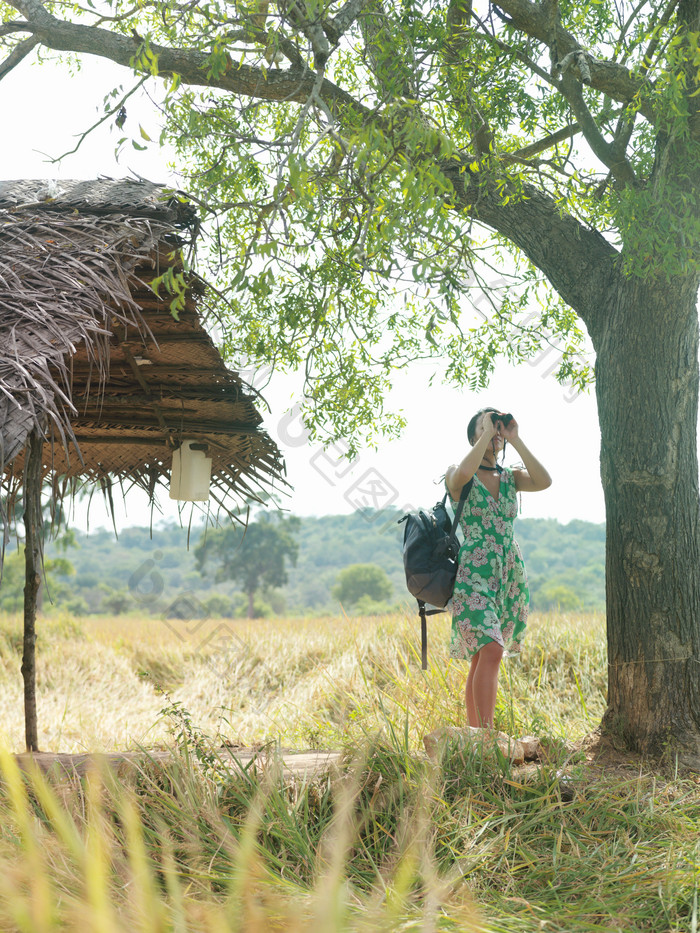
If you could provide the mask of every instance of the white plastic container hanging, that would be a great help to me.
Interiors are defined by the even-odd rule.
[[[212,464],[212,458],[206,456],[207,445],[194,440],[184,440],[179,448],[173,452],[169,497],[174,500],[187,501],[205,501],[209,498]]]

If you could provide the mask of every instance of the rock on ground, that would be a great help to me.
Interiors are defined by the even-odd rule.
[[[471,727],[460,727],[443,726],[424,736],[423,742],[426,752],[430,758],[437,761],[445,747],[449,745],[461,749],[471,748],[484,754],[492,751],[497,746],[501,753],[510,760],[513,765],[520,765],[526,760],[538,760],[541,750],[539,740],[532,736],[516,739],[500,731]]]

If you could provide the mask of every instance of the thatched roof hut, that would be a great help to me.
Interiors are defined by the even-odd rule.
[[[187,437],[205,444],[213,460],[211,498],[228,510],[242,500],[254,499],[282,474],[281,454],[262,428],[254,392],[226,366],[201,322],[201,287],[194,276],[188,276],[184,302],[176,319],[169,308],[173,297],[161,283],[156,296],[150,284],[169,269],[177,276],[183,273],[183,253],[196,238],[197,219],[190,204],[156,185],[140,181],[93,181],[0,181],[0,473],[11,498],[21,484],[27,438],[35,427],[44,434],[43,473],[55,482],[58,496],[77,481],[99,484],[111,495],[112,482],[142,487],[152,498],[159,484],[168,485],[173,450]]]

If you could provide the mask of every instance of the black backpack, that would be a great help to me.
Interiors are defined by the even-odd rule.
[[[405,522],[403,546],[403,558],[408,590],[417,599],[421,626],[421,648],[422,670],[427,669],[427,627],[426,616],[443,612],[453,593],[458,565],[460,545],[456,532],[464,505],[473,484],[473,478],[462,489],[453,520],[449,516],[447,510],[447,493],[430,511],[420,510],[405,514],[398,523]],[[426,603],[436,607],[426,610]]]

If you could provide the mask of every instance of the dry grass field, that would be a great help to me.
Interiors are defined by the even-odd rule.
[[[428,673],[420,672],[418,619],[409,614],[383,618],[270,619],[253,622],[217,619],[186,621],[121,616],[74,619],[62,616],[38,619],[37,676],[39,737],[41,750],[67,752],[126,750],[137,746],[158,747],[168,742],[173,723],[159,712],[175,702],[185,708],[198,729],[224,742],[247,745],[272,741],[299,748],[338,747],[382,727],[386,719],[409,723],[410,747],[419,748],[423,734],[442,724],[462,725],[464,665],[446,658],[448,618],[439,616],[430,622]],[[498,713],[499,727],[512,734],[524,729],[549,732],[573,741],[592,729],[604,709],[605,667],[601,618],[584,615],[535,615],[522,657],[505,664]],[[7,748],[23,749],[22,683],[20,673],[21,617],[4,617],[0,623],[0,700],[4,714],[1,726]]]
[[[579,741],[594,728],[604,708],[606,661],[602,619],[591,615],[535,615],[522,657],[505,664],[498,701],[497,726],[512,735],[536,734],[547,753],[525,775],[499,753],[448,747],[436,763],[423,754],[422,735],[441,725],[463,725],[463,666],[446,660],[447,618],[431,622],[429,671],[420,671],[417,618],[410,614],[382,618],[280,619],[250,623],[209,620],[201,624],[133,618],[96,619],[44,618],[39,621],[39,719],[41,748],[60,752],[169,748],[174,756],[168,765],[148,758],[118,778],[95,770],[82,779],[19,772],[14,757],[0,747],[0,932],[5,933],[303,933],[457,933],[697,933],[700,878],[700,785],[696,776],[619,757],[591,765]],[[216,752],[222,742],[342,750],[340,768],[299,781],[274,767],[243,767]],[[0,621],[0,683],[6,750],[22,750],[19,619],[6,617]]]

